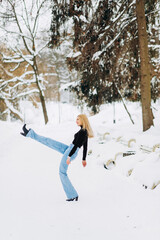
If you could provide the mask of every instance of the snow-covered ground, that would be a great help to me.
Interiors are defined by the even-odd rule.
[[[61,155],[53,150],[19,134],[23,123],[17,122],[0,122],[0,191],[1,195],[0,200],[0,240],[70,240],[74,239],[79,240],[95,240],[99,239],[120,240],[160,240],[160,185],[151,190],[160,180],[160,150],[154,146],[160,143],[160,108],[158,103],[153,105],[155,118],[154,123],[156,125],[146,132],[142,133],[141,112],[141,106],[137,103],[128,103],[127,106],[136,125],[132,124],[122,105],[118,102],[115,107],[115,116],[116,124],[113,124],[113,105],[109,105],[103,106],[100,113],[89,118],[95,134],[95,138],[89,141],[89,154],[87,158],[87,167],[84,169],[81,163],[82,151],[80,150],[78,157],[69,167],[68,175],[79,194],[79,202],[65,202],[66,197],[62,188],[58,171]],[[23,114],[28,127],[32,128],[41,135],[47,136],[63,142],[69,144],[72,140],[74,134],[78,129],[75,123],[76,116],[81,112],[74,107],[65,104],[61,106],[60,124],[59,121],[58,108],[56,104],[48,104],[50,122],[45,126],[43,122],[43,117],[40,110],[31,108],[30,103],[22,104]],[[123,157],[122,154],[129,150],[137,152],[135,155]],[[116,165],[108,164],[109,171],[102,166],[110,160],[114,161]],[[140,150],[141,145],[149,148],[151,152],[147,153]],[[152,152],[153,146],[156,151]]]

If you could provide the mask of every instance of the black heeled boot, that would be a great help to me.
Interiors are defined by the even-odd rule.
[[[65,200],[68,201],[78,201],[78,195],[77,197]]]
[[[25,123],[22,129],[24,131],[20,133],[21,135],[26,136],[28,133],[30,129],[29,130],[26,128],[26,124]]]

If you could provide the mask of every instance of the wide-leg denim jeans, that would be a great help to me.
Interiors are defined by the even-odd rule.
[[[63,154],[63,156],[60,163],[59,172],[60,178],[65,192],[68,199],[77,197],[78,195],[78,194],[72,184],[68,177],[67,172],[68,166],[66,162],[68,156],[70,152],[74,145],[73,144],[67,145],[49,138],[44,137],[37,134],[36,134],[31,128],[26,136],[27,137],[29,137],[51,148]],[[78,153],[79,148],[78,147],[76,151],[71,157],[71,161],[75,159]]]

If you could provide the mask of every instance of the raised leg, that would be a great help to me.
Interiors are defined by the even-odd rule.
[[[41,136],[36,133],[35,133],[31,128],[26,136],[27,137],[29,137],[49,147],[63,154],[64,154],[66,150],[68,147],[68,145],[62,143],[57,141],[50,138],[48,138]]]

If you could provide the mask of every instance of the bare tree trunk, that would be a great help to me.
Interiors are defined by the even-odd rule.
[[[43,111],[44,119],[46,125],[48,121],[48,118],[46,106],[45,99],[43,95],[42,91],[39,91],[40,99]]]
[[[44,118],[45,124],[49,123],[48,122],[47,108],[46,107],[45,99],[42,89],[41,89],[38,77],[39,76],[37,64],[36,60],[36,56],[33,61],[34,63],[33,68],[35,75],[37,87],[39,91],[39,95],[42,107]]]
[[[45,124],[49,123],[48,122],[48,118],[46,105],[44,96],[42,91],[39,85],[39,81],[38,83],[39,80],[37,80],[38,75],[37,77],[36,75],[36,83],[39,90],[39,92],[40,100],[43,112]]]
[[[153,124],[153,115],[151,107],[151,88],[150,84],[151,78],[151,73],[150,69],[149,56],[148,46],[147,33],[146,25],[144,0],[136,0],[136,12],[137,16],[138,32],[139,41],[140,57],[140,61],[141,81],[141,97],[142,109],[143,127],[143,131],[145,131],[150,128]]]
[[[22,40],[25,48],[29,54],[29,55],[33,57],[33,66],[30,62],[29,64],[32,68],[33,69],[36,81],[36,84],[39,91],[39,95],[42,107],[44,118],[45,124],[47,124],[48,120],[48,118],[45,100],[44,94],[40,84],[39,78],[39,74],[37,60],[37,56],[38,54],[35,55],[36,51],[35,45],[36,46],[35,42],[36,32],[36,27],[38,23],[39,14],[41,9],[46,1],[46,0],[40,1],[42,2],[37,1],[37,11],[34,22],[33,29],[32,28],[29,19],[30,18],[28,13],[26,4],[26,0],[24,0],[22,1],[25,13],[26,19],[23,18],[25,16],[21,15],[21,16],[23,20],[24,20],[25,26],[29,30],[30,36],[29,36],[32,43],[32,52],[27,40],[27,39],[23,31],[23,29],[17,14],[14,1],[8,0],[7,1],[10,5],[12,9],[15,20]],[[24,59],[25,62],[26,60],[20,50],[19,51],[20,57]],[[42,47],[41,51],[43,49]]]
[[[131,121],[133,125],[134,123],[134,122],[130,113],[129,112],[125,103],[122,95],[119,89],[118,90],[118,86],[117,88],[118,92],[120,96],[124,107],[126,111],[129,116],[129,117]]]

